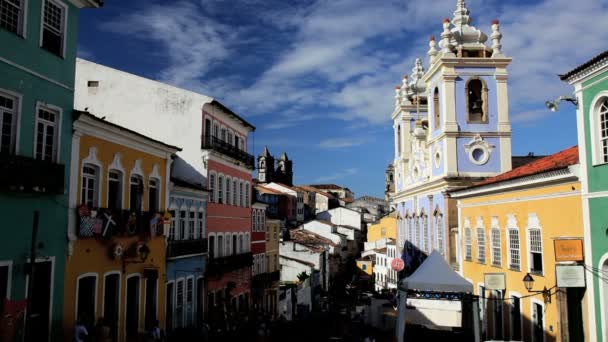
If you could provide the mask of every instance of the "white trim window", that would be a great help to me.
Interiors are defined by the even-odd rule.
[[[159,185],[160,183],[158,179],[154,178],[150,178],[149,180],[148,197],[148,210],[151,212],[157,212],[159,209],[159,190],[160,192]]]
[[[107,201],[108,208],[118,210],[122,209],[122,196],[123,192],[122,181],[123,177],[121,172],[117,170],[110,170],[108,174],[108,197]]]
[[[528,232],[529,236],[530,256],[530,272],[537,274],[543,274],[543,267],[542,244],[542,234],[540,228],[529,228]]]
[[[15,154],[17,131],[17,125],[19,113],[19,98],[2,92],[0,92],[0,153]],[[1,18],[0,23],[4,20],[4,10],[0,8],[0,14]],[[10,1],[4,0],[0,0],[0,7],[3,7],[5,2],[10,3]]]
[[[43,106],[39,106],[36,121],[36,134],[35,155],[36,159],[56,162],[59,148],[59,131],[61,116],[60,111]]]
[[[191,326],[192,324],[192,314],[194,311],[193,303],[194,301],[194,281],[193,277],[188,277],[186,280],[186,315],[186,326]]]
[[[175,210],[171,210],[170,213],[171,217],[170,222],[169,235],[168,239],[171,240],[175,240],[176,238],[176,220],[177,220],[176,216],[176,212]]]
[[[233,194],[232,203],[234,206],[238,206],[238,202],[237,201],[238,197],[237,190],[238,181],[239,180],[235,179],[233,181]]]
[[[427,215],[423,215],[422,218],[422,230],[423,228],[422,237],[422,249],[423,251],[428,253],[430,252],[429,245],[429,228],[430,222]]]
[[[608,97],[605,97],[599,100],[602,102],[599,104],[598,113],[597,113],[599,121],[597,126],[599,130],[598,139],[597,143],[599,144],[597,148],[598,152],[598,163],[608,163]]]
[[[218,234],[217,237],[217,251],[216,253],[218,258],[222,258],[224,255],[224,246],[223,241],[224,243],[224,237],[222,234]]]
[[[483,227],[479,227],[476,229],[477,235],[477,249],[478,247],[477,262],[480,263],[485,263],[485,231]]]
[[[493,227],[491,230],[491,234],[492,254],[492,265],[500,267],[502,262],[501,257],[501,242],[500,229],[497,227]]]
[[[204,214],[201,210],[197,213],[198,217],[197,221],[198,237],[199,239],[203,239],[205,238],[204,221]]]
[[[231,193],[232,187],[232,182],[231,178],[227,177],[226,178],[226,204],[230,205],[234,204],[232,202],[232,191]]]
[[[437,249],[441,255],[444,255],[444,237],[443,220],[443,216],[440,212],[435,215],[436,238],[436,245]]]
[[[215,202],[215,198],[216,198],[215,194],[216,184],[216,176],[214,173],[210,173],[209,178],[209,202]]]
[[[515,270],[520,270],[520,247],[519,230],[516,228],[508,228],[509,260],[509,268]]]
[[[67,7],[61,2],[53,0],[45,0],[43,4],[43,9],[41,33],[41,47],[46,50],[63,58],[64,53]]]
[[[249,183],[245,182],[244,184],[245,190],[245,202],[244,207],[248,208],[250,206],[249,193]]]
[[[240,182],[239,185],[239,205],[240,207],[244,207],[245,206],[244,195],[244,186],[243,182]]]
[[[131,175],[130,180],[130,190],[129,194],[130,198],[129,203],[129,209],[132,211],[138,211],[142,210],[143,200],[143,194],[144,190],[143,183],[143,177],[136,175]]]
[[[223,202],[223,193],[224,181],[224,177],[221,175],[219,175],[218,178],[218,197],[217,195],[218,202],[216,203],[222,204]]]
[[[175,315],[176,323],[176,327],[184,327],[184,279],[182,278],[177,281],[176,292]]]
[[[179,225],[179,235],[178,239],[182,240],[186,239],[186,211],[184,210],[180,210]]]
[[[193,239],[197,238],[196,233],[197,235],[197,230],[195,229],[196,225],[196,214],[194,211],[190,211],[189,214],[189,219],[188,223],[189,229],[189,239]]]
[[[25,0],[0,0],[0,28],[7,30],[23,37],[24,27],[24,14]]]
[[[97,167],[91,164],[84,164],[82,170],[81,195],[81,204],[85,204],[91,208],[95,208],[99,206],[98,199],[99,195],[98,180],[98,175],[99,171]]]
[[[419,216],[415,216],[414,218],[415,228],[414,226],[415,238],[415,244],[418,249],[422,249],[421,244],[421,233],[420,222],[420,218]]]

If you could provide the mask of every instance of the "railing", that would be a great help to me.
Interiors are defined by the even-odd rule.
[[[210,256],[208,265],[207,266],[207,270],[208,274],[218,276],[224,273],[229,272],[246,267],[251,267],[253,264],[253,258],[252,253],[247,253],[239,254],[223,257],[212,257]]]
[[[180,256],[202,254],[207,252],[208,244],[208,238],[202,239],[180,240],[169,240],[167,248],[167,258],[180,257]]]
[[[275,272],[271,272],[258,274],[252,277],[252,287],[255,288],[266,288],[270,286],[273,282],[277,282],[280,281],[280,271],[273,271]]]
[[[77,233],[80,238],[102,238],[109,239],[115,236],[159,236],[163,235],[163,218],[159,213],[153,212],[149,212],[109,209],[107,208],[89,208],[84,205],[76,209],[78,218],[77,227]]]
[[[244,163],[246,167],[250,169],[254,169],[254,156],[251,155],[235,146],[216,137],[211,135],[204,135],[203,138],[201,148],[204,149],[210,149],[218,152]]]
[[[64,165],[36,159],[30,157],[15,155],[4,153],[0,153],[0,189],[10,191],[32,193],[39,193],[64,194],[64,177],[65,169]]]

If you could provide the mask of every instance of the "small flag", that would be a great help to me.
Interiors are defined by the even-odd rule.
[[[159,222],[159,217],[156,215],[154,215],[150,222],[150,234],[153,239],[156,236],[157,226]]]
[[[80,228],[79,235],[82,237],[89,237],[93,236],[93,228],[95,224],[96,219],[89,217],[81,217],[80,222]]]
[[[82,204],[78,209],[79,215],[81,217],[86,217],[90,216],[90,210],[86,204]]]
[[[92,228],[93,233],[96,234],[101,234],[102,230],[103,221],[101,219],[97,218],[95,218],[94,221]]]
[[[105,213],[104,214],[104,218],[102,236],[105,238],[109,238],[112,234],[116,225],[116,223],[112,218],[111,214]]]

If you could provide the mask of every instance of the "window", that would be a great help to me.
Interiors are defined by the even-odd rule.
[[[191,313],[193,309],[192,304],[193,306],[193,278],[188,278],[186,282],[186,295],[187,315],[187,323],[186,323],[189,327],[192,323],[191,321],[191,317],[190,313]]]
[[[3,93],[0,93],[0,153],[5,153],[14,154],[15,152],[16,142],[18,106],[18,99]],[[2,11],[0,14],[0,24],[4,19],[4,15],[2,8],[7,0],[0,0],[0,11]]]
[[[221,131],[221,140],[225,142],[226,140],[226,134],[227,132],[225,128],[222,128]]]
[[[479,78],[473,77],[466,83],[466,102],[468,114],[467,122],[474,123],[487,123],[487,109],[488,89],[483,80]]]
[[[439,94],[439,90],[437,87],[434,89],[433,98],[433,104],[434,124],[434,129],[438,129],[440,126],[440,111]]]
[[[237,180],[233,180],[232,187],[233,185],[233,192],[232,205],[236,206],[238,205],[237,200],[238,196],[237,191]]]
[[[176,212],[173,210],[170,211],[171,217],[169,235],[169,240],[175,240],[176,238],[175,233],[176,235],[176,220],[177,220],[176,216]]]
[[[239,184],[239,206],[243,207],[245,206],[244,197],[243,184],[241,181]]]
[[[542,241],[541,230],[536,228],[529,229],[530,247],[530,267],[531,272],[539,274],[543,274],[542,249]]]
[[[423,216],[422,217],[422,225],[423,229],[422,238],[422,250],[426,252],[430,252],[429,245],[429,224],[430,224],[427,216],[425,215]]]
[[[266,233],[266,241],[269,241],[270,239],[270,227],[268,226],[267,225],[265,229]]]
[[[185,238],[186,240],[186,211],[182,210],[181,212],[180,210],[179,225],[179,235],[178,239],[184,240]]]
[[[235,134],[234,139],[234,144],[235,148],[241,149],[240,148],[239,139],[238,135]]]
[[[223,242],[224,242],[223,237],[222,235],[218,235],[217,242],[218,240],[217,255],[217,256],[221,258],[224,255],[223,250],[224,247]]]
[[[472,261],[472,237],[471,228],[467,227],[465,229],[465,260],[470,261]]]
[[[400,157],[401,153],[401,149],[402,151],[401,144],[401,128],[400,124],[397,128],[397,148],[398,154]]]
[[[182,327],[183,325],[183,316],[184,312],[183,308],[184,298],[184,283],[183,279],[177,281],[176,305],[175,307],[176,309],[176,321],[177,319],[176,326],[178,327]]]
[[[197,223],[198,231],[198,236],[200,239],[204,239],[205,238],[204,225],[204,217],[203,212],[198,212],[198,219]]]
[[[0,0],[0,27],[16,34],[21,35],[23,30],[23,12],[24,0]]]
[[[517,229],[508,229],[509,257],[510,258],[509,263],[510,263],[509,268],[516,270],[520,270],[520,265],[519,232]]]
[[[239,235],[239,245],[240,245],[239,249],[240,253],[244,253],[245,252],[244,245],[244,237],[243,235]]]
[[[225,256],[230,256],[231,254],[231,238],[230,234],[226,234],[225,239]]]
[[[82,174],[81,203],[86,205],[90,207],[98,207],[98,180],[97,173],[98,175],[97,167],[90,164],[84,164]]]
[[[210,174],[209,179],[209,200],[210,202],[214,202],[215,200],[215,182],[216,178],[215,174]]]
[[[478,250],[477,261],[480,263],[485,263],[485,231],[483,227],[478,227],[477,230],[477,244]]]
[[[224,181],[224,177],[220,175],[218,178],[218,203],[222,204],[223,202],[223,193]]]
[[[244,206],[248,208],[250,203],[249,202],[249,184],[247,183],[245,183],[245,204]]]
[[[232,246],[231,248],[232,254],[237,254],[237,236],[235,233],[232,237]]]
[[[218,138],[219,136],[218,131],[219,133],[219,128],[217,124],[213,126],[213,137]]]
[[[44,0],[43,24],[42,27],[41,47],[50,52],[59,56],[63,56],[64,36],[65,25],[64,27],[66,9],[63,4],[50,0]]]
[[[149,183],[148,196],[149,194],[148,205],[148,210],[153,213],[158,211],[159,207],[159,181],[156,179],[150,179]]]
[[[130,179],[130,207],[129,207],[131,211],[139,211],[142,209],[143,189],[143,181],[141,177],[137,176],[131,176]]]
[[[231,144],[233,143],[233,133],[230,131],[228,131],[227,137],[227,141],[230,145]]]
[[[437,249],[440,253],[440,254],[444,255],[444,240],[443,219],[443,215],[439,213],[438,212],[435,216],[436,238],[436,243]]]
[[[415,227],[414,226],[415,240],[415,244],[418,249],[421,249],[421,234],[420,223],[420,219],[417,215],[414,219]]]
[[[511,340],[517,341],[522,339],[521,325],[522,320],[521,313],[521,298],[516,296],[511,296],[511,312],[510,310],[511,317],[510,321],[511,327]]]
[[[108,208],[118,210],[122,209],[122,172],[115,170],[110,170],[108,177]]]
[[[497,266],[501,266],[501,241],[500,232],[499,228],[495,227],[491,229],[491,233],[492,255],[492,265]]]
[[[189,219],[188,223],[189,227],[189,239],[194,239],[196,236],[197,231],[195,230],[196,218],[196,213],[192,211],[190,211],[189,214]]]
[[[87,275],[77,279],[76,308],[76,316],[85,319],[85,324],[92,324],[96,316],[96,309],[97,275]]]
[[[599,157],[598,161],[601,163],[608,163],[608,98],[604,98],[600,106],[599,111],[599,124],[596,126],[600,129],[599,140]]]
[[[232,200],[231,191],[232,187],[231,180],[230,178],[226,178],[226,204],[234,204],[230,201]]]
[[[39,107],[36,123],[36,144],[35,155],[36,159],[56,162],[57,157],[58,145],[58,134],[60,115],[58,111],[45,107]]]
[[[215,236],[211,234],[210,233],[209,240],[209,253],[210,258],[212,258],[216,256],[215,253],[216,250],[215,245]]]
[[[105,276],[104,282],[103,305],[103,317],[108,320],[111,326],[117,326],[119,317],[120,279],[120,273],[113,273]]]
[[[11,297],[9,292],[11,281],[11,267],[12,269],[10,262],[8,263],[9,264],[0,262],[0,298],[10,298]]]

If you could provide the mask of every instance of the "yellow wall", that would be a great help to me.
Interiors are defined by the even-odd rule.
[[[395,216],[391,214],[391,215],[383,217],[379,222],[368,227],[367,242],[373,242],[380,239],[384,238],[397,239],[397,221]]]
[[[120,272],[119,327],[119,340],[124,340],[125,329],[126,285],[128,276],[139,273],[140,279],[139,322],[140,332],[144,331],[145,319],[144,315],[145,303],[145,280],[142,275],[145,268],[153,268],[158,271],[157,288],[157,318],[160,322],[160,327],[164,329],[165,323],[166,244],[163,236],[158,236],[154,238],[134,236],[121,236],[115,235],[108,241],[97,238],[80,238],[73,242],[73,251],[67,260],[65,273],[64,306],[64,326],[66,339],[71,339],[75,323],[77,287],[78,277],[84,274],[97,274],[97,289],[96,320],[103,316],[104,275],[110,272]],[[148,188],[149,176],[153,171],[155,163],[161,178],[158,185],[159,189],[160,209],[165,209],[166,181],[166,160],[144,152],[91,136],[83,135],[80,139],[79,161],[72,161],[79,164],[78,185],[77,189],[70,189],[76,191],[79,206],[81,201],[82,160],[88,156],[91,147],[97,147],[97,158],[102,164],[101,173],[102,177],[100,186],[101,196],[100,207],[107,207],[108,177],[108,168],[112,163],[116,152],[121,154],[121,164],[124,169],[122,206],[126,210],[129,205],[129,178],[137,160],[141,160],[141,166],[144,176],[144,188],[143,201],[144,211],[148,210]],[[126,249],[140,242],[145,242],[151,252],[145,263],[126,263],[123,270],[123,262],[111,258],[111,251],[114,245],[120,243]],[[126,260],[135,260],[133,257]]]
[[[514,291],[518,297],[530,295],[523,284],[523,277],[528,273],[530,264],[528,252],[527,228],[529,215],[533,212],[538,218],[542,232],[543,264],[543,275],[534,275],[534,290],[553,287],[556,283],[555,276],[554,239],[562,237],[583,237],[583,228],[580,183],[573,182],[563,184],[475,197],[459,200],[460,215],[461,257],[463,261],[463,275],[475,286],[475,294],[480,295],[479,286],[484,284],[484,273],[506,273],[506,286],[505,297],[509,297]],[[515,215],[519,234],[520,256],[520,271],[510,270],[509,265],[507,225],[507,215]],[[560,326],[558,320],[558,306],[556,296],[552,296],[552,302],[545,305],[545,323],[546,341],[560,341]],[[521,304],[523,327],[523,337],[525,341],[531,341],[532,299],[544,303],[541,294],[533,297],[522,299]],[[490,233],[492,217],[497,217],[501,235],[501,266],[492,266],[491,234]],[[477,262],[478,250],[476,229],[478,216],[482,218],[485,231],[485,265]],[[472,254],[472,261],[465,261],[465,218],[470,219]],[[493,310],[492,303],[500,302],[488,301],[485,321],[488,337],[493,337]],[[509,302],[505,302],[503,310],[503,330],[508,338],[510,329]],[[586,313],[587,298],[583,304],[583,312]],[[486,291],[485,297],[490,297],[490,292]]]
[[[368,260],[357,260],[356,263],[358,268],[363,272],[371,276],[372,274],[373,276],[373,266],[372,261]],[[366,265],[365,270],[363,269],[363,265]]]
[[[265,254],[268,256],[270,263],[267,268],[268,272],[272,272],[280,270],[279,255],[279,242],[281,231],[280,225],[280,221],[267,219],[266,222],[266,227],[268,234],[268,238],[266,241],[266,250]],[[277,261],[276,268],[274,264],[274,260],[275,256]]]

